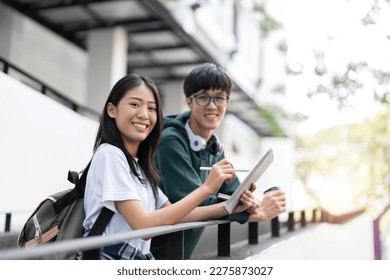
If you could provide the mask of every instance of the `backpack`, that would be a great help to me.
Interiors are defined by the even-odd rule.
[[[81,238],[84,233],[83,222],[85,217],[84,206],[83,202],[85,189],[86,178],[90,163],[89,163],[79,179],[79,173],[74,171],[68,171],[68,180],[76,186],[72,189],[68,189],[51,195],[43,200],[32,213],[25,223],[21,231],[17,240],[17,247],[31,248],[43,245],[47,243],[70,239]],[[108,208],[104,207],[99,215],[88,236],[101,235],[109,222],[113,214]],[[61,260],[76,259],[78,252],[59,252],[58,254],[36,258],[39,259],[56,259]],[[83,259],[99,259],[99,249],[93,249],[83,252]]]

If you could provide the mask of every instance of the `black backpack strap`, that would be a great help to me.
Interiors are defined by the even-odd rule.
[[[89,237],[92,236],[102,235],[104,231],[112,217],[114,213],[113,211],[105,207],[103,207],[99,215],[87,236]],[[86,260],[96,260],[100,259],[100,249],[98,248],[94,249],[83,251],[83,259]]]
[[[88,234],[88,236],[94,236],[103,234],[103,232],[111,219],[114,213],[113,211],[105,207],[103,207],[98,217]]]
[[[56,213],[57,213],[67,206],[74,202],[76,199],[84,197],[86,181],[88,171],[92,160],[92,158],[86,167],[83,171],[81,176],[78,180],[76,173],[75,175],[75,172],[68,172],[68,180],[73,183],[75,183],[75,187],[68,193],[62,197],[57,201],[53,204],[53,207]]]

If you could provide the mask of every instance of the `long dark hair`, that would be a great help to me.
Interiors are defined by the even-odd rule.
[[[116,106],[128,91],[138,86],[145,85],[152,91],[156,101],[156,106],[157,120],[153,129],[146,139],[140,143],[137,154],[139,164],[144,172],[146,177],[150,183],[155,197],[157,197],[157,188],[161,180],[160,174],[154,163],[153,158],[159,142],[163,124],[162,123],[163,118],[161,105],[160,94],[154,82],[148,77],[136,74],[128,74],[117,82],[113,87],[108,97],[101,114],[99,126],[94,146],[94,153],[101,144],[106,143],[116,146],[124,153],[131,169],[131,170],[138,178],[142,183],[143,180],[136,170],[136,161],[126,149],[122,138],[114,119],[109,116],[107,112],[107,106],[109,102]]]

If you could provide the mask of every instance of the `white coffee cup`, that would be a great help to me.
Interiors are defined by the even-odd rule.
[[[281,188],[277,186],[274,186],[270,188],[263,192],[264,197],[265,196],[268,196],[280,190],[281,190]]]

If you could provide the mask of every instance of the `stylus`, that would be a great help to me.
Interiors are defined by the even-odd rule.
[[[251,170],[245,169],[234,169],[235,172],[248,172]],[[200,170],[211,170],[211,167],[200,167]]]

